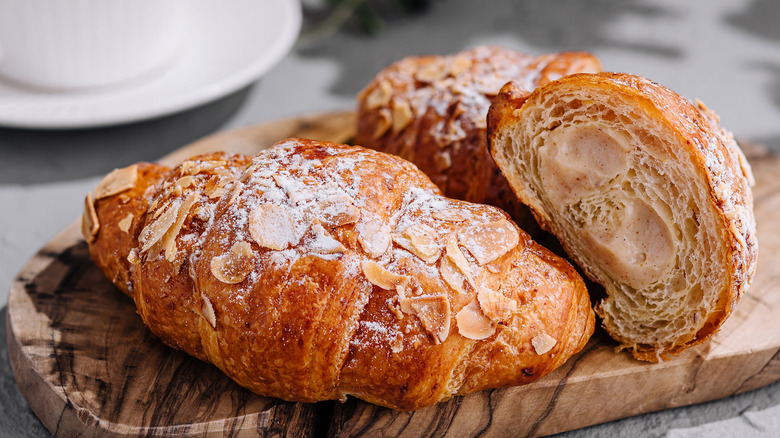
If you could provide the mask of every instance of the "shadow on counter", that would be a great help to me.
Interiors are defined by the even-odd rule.
[[[104,175],[113,169],[141,161],[153,161],[174,150],[220,129],[242,107],[254,84],[217,100],[182,112],[151,120],[116,126],[88,129],[58,130],[37,130],[0,128],[0,184],[33,184],[72,180]]]

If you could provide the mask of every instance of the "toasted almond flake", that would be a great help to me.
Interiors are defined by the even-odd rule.
[[[119,169],[115,169],[103,178],[95,189],[94,194],[95,200],[100,199],[117,194],[135,187],[138,176],[138,165],[132,165],[127,167]]]
[[[434,163],[438,171],[444,171],[452,166],[452,160],[449,151],[440,151],[434,155]]]
[[[441,343],[445,341],[449,334],[451,321],[451,315],[450,304],[446,296],[440,295],[432,296],[426,295],[410,298],[410,305],[420,320],[424,328],[434,339],[435,343]]]
[[[472,255],[477,261],[480,266],[493,261],[505,254],[519,244],[519,234],[515,225],[505,219],[489,223],[477,228],[473,227],[461,234],[460,239],[460,244],[464,246]]]
[[[391,115],[389,110],[383,107],[378,113],[378,118],[372,135],[372,139],[376,140],[382,137],[389,130],[392,125],[391,120]]]
[[[214,309],[212,304],[210,300],[206,296],[202,296],[202,308],[201,308],[203,315],[212,327],[212,328],[216,328],[216,317]]]
[[[361,210],[354,206],[354,200],[350,197],[346,195],[340,195],[327,198],[319,204],[319,218],[322,222],[331,226],[338,227],[357,222],[360,218]]]
[[[449,208],[437,211],[432,213],[432,217],[439,220],[456,223],[461,222],[468,220],[472,217],[471,213],[467,210],[455,208]]]
[[[182,187],[177,184],[174,184],[174,188],[173,190],[175,195],[177,196],[181,196],[183,192],[183,191]]]
[[[226,185],[225,190],[229,189],[232,191],[229,199],[227,203],[228,206],[233,204],[237,199],[241,193],[242,189],[242,188],[241,184],[239,184],[233,183],[231,187]]]
[[[180,166],[180,172],[182,175],[187,174],[193,174],[191,171],[197,166],[197,162],[191,160],[187,160],[187,161],[182,162]]]
[[[199,173],[209,171],[213,171],[218,168],[226,166],[226,161],[222,160],[210,160],[201,162],[193,161],[188,161],[182,164],[181,174],[195,175]]]
[[[534,337],[531,342],[535,352],[539,355],[545,354],[553,348],[557,342],[557,340],[551,336],[545,333],[543,333]]]
[[[127,233],[132,223],[134,217],[132,213],[128,213],[128,215],[124,218],[118,222],[118,228],[122,231],[126,233]]]
[[[404,315],[399,306],[398,299],[398,297],[394,297],[387,300],[386,304],[388,308],[396,317],[396,318],[400,320],[404,318]]]
[[[186,188],[190,186],[194,181],[194,176],[188,175],[187,175],[178,179],[175,184],[182,188]]]
[[[394,133],[398,133],[407,127],[412,120],[413,116],[412,110],[410,104],[407,100],[399,99],[394,99],[392,103],[392,128]]]
[[[366,253],[373,258],[379,258],[387,251],[391,243],[391,238],[384,224],[378,220],[371,220],[366,222],[359,224],[357,228],[358,233],[358,241]]]
[[[320,223],[316,222],[312,225],[311,229],[313,237],[308,243],[308,248],[315,253],[326,254],[343,253],[348,249],[340,242],[332,237],[332,236]]]
[[[204,193],[211,199],[219,198],[224,194],[225,190],[225,184],[230,180],[221,178],[217,175],[213,175],[207,182],[204,188]]]
[[[450,66],[449,73],[451,76],[456,77],[462,73],[470,68],[473,62],[468,58],[464,56],[457,56],[452,62]]]
[[[392,353],[398,353],[402,351],[403,351],[403,338],[399,331],[397,335],[392,338],[390,342],[391,350]]]
[[[388,81],[381,81],[365,98],[366,109],[371,110],[387,105],[392,97],[392,84]]]
[[[140,258],[139,253],[137,248],[134,248],[128,253],[127,260],[131,265],[136,265],[141,262]]]
[[[446,256],[465,277],[471,286],[476,290],[476,286],[473,277],[469,262],[468,261],[460,249],[454,234],[450,234],[447,238],[446,247]]]
[[[500,272],[501,271],[500,267],[496,266],[496,265],[491,263],[486,266],[489,272],[496,274]]]
[[[288,194],[290,201],[294,204],[301,204],[309,200],[314,198],[315,194],[311,191],[302,189]]]
[[[477,298],[481,309],[485,315],[495,322],[507,322],[517,310],[517,302],[501,293],[485,287],[481,287],[478,291]]]
[[[442,60],[435,60],[417,71],[414,78],[421,82],[429,83],[433,83],[445,78],[448,73],[445,69]]]
[[[458,312],[456,316],[456,320],[459,333],[464,337],[474,340],[480,340],[488,338],[495,333],[495,326],[489,318],[484,315],[476,300],[474,300]]]
[[[450,287],[460,294],[467,292],[464,285],[466,278],[458,268],[454,264],[448,256],[441,259],[440,270],[442,277]]]
[[[141,253],[146,252],[162,238],[176,221],[180,205],[172,202],[168,207],[159,217],[144,227],[139,236],[139,241],[142,245],[141,249]]]
[[[366,260],[361,263],[362,270],[368,281],[377,286],[384,289],[389,290],[397,289],[397,286],[405,287],[408,283],[410,279],[406,276],[396,274],[386,269],[375,262],[370,260]]]
[[[95,208],[92,194],[90,191],[85,198],[85,209],[82,218],[82,234],[85,240],[89,243],[93,242],[100,228],[99,221]]]
[[[410,301],[407,295],[407,289],[406,284],[397,284],[395,290],[396,288],[397,295],[396,299],[398,300],[399,307],[402,313],[414,315],[414,311],[411,307]]]
[[[260,246],[275,250],[282,250],[287,248],[291,244],[297,244],[298,239],[296,237],[294,224],[290,215],[286,208],[275,204],[266,203],[255,207],[250,214],[249,221],[249,232],[251,236]]]
[[[435,262],[439,257],[441,253],[441,248],[436,240],[437,234],[436,230],[424,224],[415,224],[408,227],[401,234],[409,240],[412,252],[418,257],[427,263]]]
[[[224,283],[229,284],[236,284],[241,282],[247,277],[254,267],[255,263],[255,255],[251,248],[251,244],[245,241],[240,241],[235,243],[227,253],[212,258],[210,264],[211,271],[215,278]]]
[[[182,227],[184,222],[187,217],[192,206],[197,200],[199,196],[197,192],[193,190],[182,203],[178,211],[176,221],[165,234],[162,239],[162,244],[165,250],[165,259],[172,262],[175,258],[177,252],[176,247],[176,239]]]

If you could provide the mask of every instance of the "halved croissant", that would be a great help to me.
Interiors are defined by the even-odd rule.
[[[98,186],[94,202],[89,197],[83,227],[93,258],[102,265],[107,253],[127,255],[129,264],[113,263],[106,273],[132,294],[143,322],[166,343],[216,365],[238,383],[262,395],[307,402],[344,398],[349,395],[396,409],[415,409],[480,389],[531,382],[556,368],[584,346],[593,331],[594,316],[583,281],[569,264],[532,241],[498,209],[445,198],[422,172],[402,159],[362,148],[291,138],[251,158],[239,155],[216,154],[194,157],[170,172],[153,165],[138,165],[116,171]],[[139,213],[138,204],[149,205]]]
[[[571,75],[543,86],[529,94],[512,83],[504,86],[488,116],[491,153],[520,200],[530,206],[541,226],[557,236],[566,250],[592,279],[604,285],[608,296],[596,305],[606,330],[638,359],[659,361],[700,343],[715,333],[732,311],[739,297],[748,289],[756,267],[757,245],[751,195],[752,176],[748,163],[730,133],[719,126],[716,115],[699,103],[695,106],[667,88],[635,75],[608,73]]]
[[[568,52],[533,56],[497,46],[481,46],[447,56],[407,57],[382,70],[359,94],[356,143],[377,150],[398,155],[412,162],[432,179],[448,197],[498,206],[506,211],[525,229],[533,221],[526,207],[517,201],[503,176],[494,164],[487,147],[486,118],[489,107],[502,86],[509,81],[516,81],[529,90],[570,73],[601,71],[601,66],[596,56],[581,52]]]

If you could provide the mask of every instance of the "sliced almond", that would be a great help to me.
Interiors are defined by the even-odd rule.
[[[454,234],[450,234],[447,238],[446,249],[446,256],[465,277],[471,286],[476,290],[476,285],[474,281],[472,272],[468,261],[460,249]]]
[[[409,277],[393,273],[373,261],[368,260],[361,262],[362,270],[369,282],[383,289],[390,290],[397,289],[397,286],[405,287],[410,280]]]
[[[509,320],[513,313],[517,312],[517,302],[501,293],[483,286],[478,290],[477,298],[481,309],[485,315],[495,322],[505,322]]]
[[[443,79],[447,76],[448,72],[445,68],[442,61],[438,60],[435,60],[417,71],[414,78],[421,82],[430,83],[434,83],[439,81]]]
[[[410,305],[420,320],[424,328],[434,339],[435,343],[443,343],[449,335],[451,319],[451,315],[450,304],[446,296],[440,295],[432,296],[426,295],[410,298]]]
[[[118,222],[118,228],[123,232],[127,233],[132,224],[133,219],[134,217],[132,213],[128,213],[128,215],[124,218]]]
[[[211,271],[215,278],[224,283],[229,284],[236,284],[242,282],[252,270],[255,264],[255,253],[252,251],[251,244],[245,241],[240,241],[233,244],[229,252],[215,257],[211,259],[210,266]]]
[[[162,244],[165,251],[165,259],[172,262],[175,258],[176,252],[176,239],[188,215],[190,210],[199,197],[199,193],[193,190],[182,203],[178,210],[176,221],[165,234],[162,239]]]
[[[332,237],[332,236],[320,223],[315,223],[311,229],[313,237],[308,243],[309,249],[315,253],[326,254],[343,253],[348,249],[339,241]]]
[[[372,139],[376,140],[382,137],[389,130],[392,125],[391,120],[391,114],[389,110],[385,108],[378,111],[378,118],[372,135]]]
[[[212,304],[210,300],[206,297],[202,295],[202,308],[201,306],[202,313],[205,318],[213,328],[216,328],[216,317],[214,309]]]
[[[480,340],[485,339],[493,335],[496,329],[493,323],[481,310],[476,300],[474,300],[457,313],[456,318],[459,333],[464,337],[474,340]]]
[[[190,160],[185,161],[180,164],[179,168],[180,172],[182,175],[189,174],[194,174],[191,170],[197,167],[198,162]]]
[[[178,179],[175,184],[178,186],[182,188],[186,188],[190,186],[194,181],[194,176],[190,175],[186,175]]]
[[[211,171],[215,169],[220,167],[224,167],[227,163],[223,160],[194,161],[190,161],[182,162],[180,173],[188,175],[195,175],[202,172],[207,171]]]
[[[411,123],[413,116],[412,108],[407,100],[399,99],[394,99],[392,106],[392,128],[394,133],[398,133],[407,127]]]
[[[372,110],[380,107],[385,106],[389,103],[392,96],[392,84],[388,81],[382,81],[365,97],[365,105],[368,110]]]
[[[440,266],[440,273],[447,284],[453,289],[460,294],[467,293],[464,284],[466,278],[458,268],[457,268],[449,257],[445,257],[441,259]]]
[[[360,218],[361,213],[359,208],[355,207],[353,199],[346,195],[339,195],[330,197],[324,200],[318,205],[319,209],[319,218],[322,222],[331,226],[338,227],[357,222]]]
[[[391,352],[394,353],[398,353],[402,351],[403,351],[403,337],[400,332],[397,332],[396,336],[393,337],[390,342]]]
[[[452,165],[452,160],[449,151],[440,151],[434,155],[434,163],[438,171],[441,172],[451,167]]]
[[[398,297],[389,298],[386,302],[388,308],[396,317],[396,318],[400,320],[404,318],[404,315],[399,306]]]
[[[493,261],[505,254],[519,244],[519,234],[515,225],[505,219],[497,221],[492,222],[479,227],[472,227],[460,235],[460,244],[464,246],[472,255],[477,261],[480,266]]]
[[[297,244],[298,239],[296,237],[294,224],[290,215],[286,208],[275,204],[266,203],[259,205],[252,210],[249,219],[249,232],[251,236],[260,246],[275,250],[282,250],[287,248],[291,244]]]
[[[224,180],[217,175],[213,175],[206,183],[204,187],[204,191],[205,195],[210,199],[220,198],[225,191],[225,185],[228,180]]]
[[[456,77],[463,73],[471,67],[472,63],[471,59],[464,56],[457,56],[452,62],[450,66],[449,73],[451,76]]]
[[[127,260],[131,265],[137,265],[141,261],[138,250],[137,248],[134,248],[128,253]]]
[[[85,209],[82,218],[82,234],[85,240],[89,243],[93,242],[100,228],[99,221],[95,208],[92,193],[88,193],[85,199]]]
[[[138,176],[138,165],[132,165],[127,167],[113,170],[100,181],[94,192],[94,196],[96,200],[117,194],[135,187]]]
[[[359,224],[357,228],[358,232],[358,241],[366,253],[373,258],[379,258],[387,251],[391,243],[391,238],[384,225],[380,220],[371,220],[366,222]]]
[[[468,210],[456,208],[447,208],[449,209],[440,210],[432,213],[432,217],[439,220],[456,223],[461,222],[468,220],[472,217],[471,213]]]
[[[139,242],[142,244],[141,249],[141,253],[146,252],[162,238],[176,221],[180,204],[171,203],[168,207],[159,217],[144,227],[139,236]]]
[[[531,342],[535,352],[539,355],[545,354],[553,348],[557,342],[557,340],[551,336],[545,333],[543,333],[534,337]]]
[[[402,235],[407,238],[410,244],[410,250],[418,257],[427,263],[432,263],[439,259],[441,252],[441,248],[437,241],[437,232],[432,228],[424,224],[415,224],[408,227],[403,231]]]
[[[397,285],[396,288],[397,296],[399,307],[402,313],[411,315],[415,315],[415,311],[412,307],[410,297],[406,295],[407,290],[406,283],[402,285]]]

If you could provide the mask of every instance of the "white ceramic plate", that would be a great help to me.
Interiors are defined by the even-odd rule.
[[[85,92],[52,92],[33,90],[0,80],[0,125],[11,127],[56,129],[94,127],[145,120],[190,108],[216,99],[242,88],[257,79],[285,56],[293,46],[301,27],[300,0],[191,0],[191,24],[182,52],[165,70],[138,82],[115,89]]]

